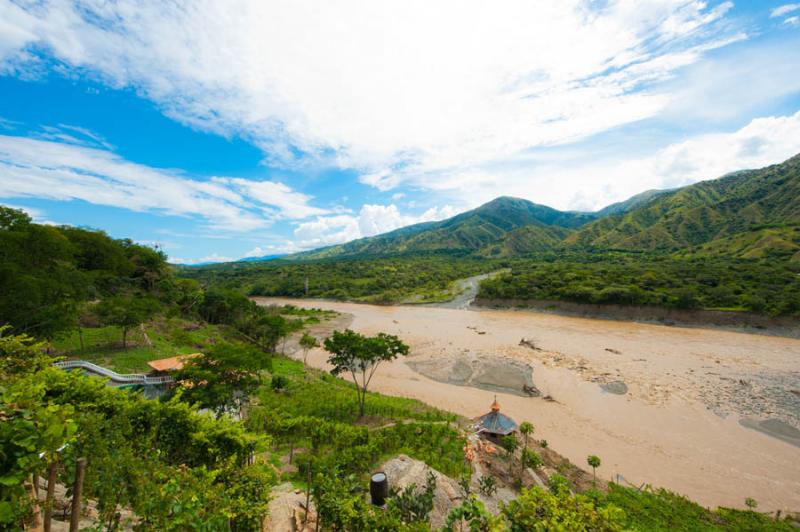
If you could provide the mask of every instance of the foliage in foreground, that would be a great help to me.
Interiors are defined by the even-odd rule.
[[[0,491],[0,525],[15,529],[27,516],[32,507],[23,486],[32,474],[40,474],[52,463],[59,463],[59,482],[70,486],[78,457],[88,458],[84,495],[96,501],[101,523],[114,528],[118,507],[129,508],[137,517],[133,523],[138,530],[230,529],[235,530],[252,530],[257,528],[266,509],[269,489],[276,477],[266,465],[250,463],[251,453],[266,444],[265,438],[247,433],[241,425],[199,414],[188,405],[175,400],[165,402],[153,401],[106,386],[102,380],[46,368],[31,372],[26,370],[7,372],[0,383],[0,457],[3,473]],[[40,356],[40,346],[4,338],[0,345],[0,359],[17,358],[26,353],[32,357]]]

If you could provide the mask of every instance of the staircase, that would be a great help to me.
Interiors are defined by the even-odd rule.
[[[143,374],[120,374],[111,370],[87,361],[81,360],[70,360],[55,363],[52,365],[64,370],[80,369],[90,375],[105,377],[109,379],[114,385],[128,385],[161,386],[173,383],[174,379],[169,376],[150,376]]]

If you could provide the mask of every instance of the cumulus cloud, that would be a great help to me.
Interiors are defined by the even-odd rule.
[[[211,254],[198,259],[186,259],[178,257],[170,257],[169,262],[182,265],[196,265],[210,263],[230,262],[236,260],[236,259],[216,253]]]
[[[194,180],[178,172],[129,162],[111,151],[88,146],[84,143],[72,144],[59,137],[59,142],[22,137],[0,135],[0,197],[33,197],[57,200],[83,200],[91,203],[114,206],[134,211],[148,211],[203,219],[209,228],[234,231],[250,231],[265,227],[276,218],[300,219],[328,212],[308,205],[311,197],[294,191],[284,184],[268,181],[254,181],[225,177],[204,181]]]
[[[502,190],[506,193],[558,208],[591,211],[625,199],[646,189],[665,189],[688,185],[704,180],[716,178],[737,170],[759,168],[782,161],[800,153],[800,112],[791,115],[756,118],[737,131],[700,135],[667,146],[648,155],[637,157],[626,157],[623,153],[607,158],[585,157],[576,160],[570,152],[563,159],[532,156],[512,168],[504,168]],[[468,194],[476,205],[497,196],[498,181],[491,171],[476,170],[453,176],[451,180],[440,185]],[[447,193],[447,189],[440,189],[439,193]]]
[[[56,62],[63,72],[92,77],[114,87],[132,87],[155,102],[169,116],[197,128],[227,135],[240,135],[261,147],[272,164],[304,164],[320,160],[363,173],[363,182],[390,189],[398,168],[412,167],[419,173],[440,174],[454,165],[484,165],[532,147],[564,143],[657,114],[669,101],[669,96],[651,89],[652,83],[672,77],[678,69],[697,61],[705,52],[745,37],[724,19],[732,2],[705,3],[694,0],[652,0],[648,2],[571,0],[511,1],[498,6],[478,0],[366,2],[282,2],[197,0],[190,2],[123,0],[112,3],[49,1],[20,4],[0,0],[0,70],[37,75],[43,63]]]
[[[295,241],[293,244],[299,249],[309,249],[342,243],[360,238],[372,236],[417,223],[444,219],[453,216],[457,211],[451,206],[433,207],[419,215],[402,214],[395,204],[388,205],[366,204],[361,209],[357,216],[349,215],[325,216],[319,217],[314,220],[298,224],[294,232]]]

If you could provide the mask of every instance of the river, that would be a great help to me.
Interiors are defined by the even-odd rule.
[[[371,388],[382,393],[410,397],[471,418],[486,412],[496,393],[504,411],[518,422],[529,421],[536,426],[536,437],[546,439],[552,448],[584,468],[587,454],[599,455],[603,462],[597,473],[610,480],[620,478],[633,485],[649,484],[674,490],[708,506],[743,507],[746,496],[758,500],[760,510],[800,510],[800,340],[716,330],[590,319],[522,311],[453,309],[424,306],[383,306],[327,301],[261,298],[261,304],[284,304],[329,309],[352,316],[351,328],[367,334],[385,332],[398,335],[412,347],[409,358],[380,366]],[[468,357],[482,359],[490,357],[523,361],[533,366],[535,386],[555,401],[496,392],[435,381],[410,369],[408,360],[454,360]],[[325,369],[326,354],[319,349],[309,355],[309,364]],[[623,382],[628,391],[621,395],[605,392],[603,385]],[[524,338],[530,341],[528,347],[519,343]]]

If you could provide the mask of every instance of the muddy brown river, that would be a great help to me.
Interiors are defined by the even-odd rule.
[[[351,329],[370,334],[385,332],[398,335],[412,347],[410,357],[379,367],[372,388],[383,393],[409,397],[472,418],[485,412],[496,394],[504,412],[519,421],[534,423],[537,436],[575,463],[584,466],[588,454],[597,454],[603,461],[597,473],[605,478],[639,486],[645,483],[682,493],[706,506],[744,507],[745,497],[757,499],[760,511],[800,509],[800,340],[708,329],[684,328],[625,322],[588,319],[521,311],[469,310],[408,306],[378,306],[340,302],[261,298],[261,304],[277,303],[328,309],[352,315]],[[411,369],[462,358],[511,360],[531,364],[535,386],[554,401],[448,383],[439,373],[434,380]],[[309,363],[324,369],[326,354],[320,350],[309,354]]]

